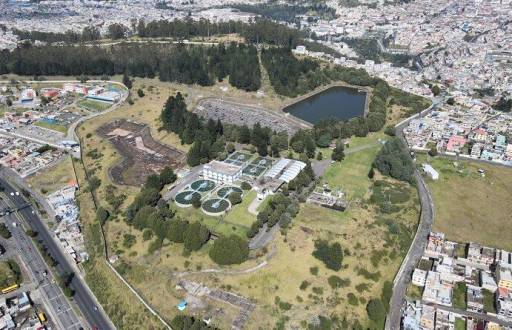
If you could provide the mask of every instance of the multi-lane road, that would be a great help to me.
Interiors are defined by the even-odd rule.
[[[31,239],[26,234],[21,226],[21,222],[25,222],[32,229],[38,233],[37,239],[47,248],[49,253],[57,262],[55,269],[58,275],[76,273],[74,268],[52,235],[33,209],[32,205],[28,203],[21,193],[16,194],[16,190],[3,178],[0,178],[0,184],[3,188],[5,199],[0,207],[7,207],[15,208],[20,210],[5,217],[5,221],[15,240],[22,258],[39,284],[39,288],[52,309],[49,314],[57,317],[58,328],[74,330],[83,328],[114,329],[113,325],[96,301],[93,295],[82,278],[77,274],[70,283],[70,287],[75,291],[73,299],[84,318],[79,317],[73,309],[60,288],[55,282],[50,272],[44,272],[48,268]]]

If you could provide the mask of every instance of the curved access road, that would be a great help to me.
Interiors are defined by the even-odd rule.
[[[421,211],[420,218],[416,234],[397,274],[393,283],[393,293],[389,303],[389,312],[386,319],[385,329],[388,330],[400,329],[401,322],[402,308],[404,306],[406,290],[411,280],[413,270],[420,260],[422,256],[427,243],[429,233],[431,232],[435,214],[433,199],[430,191],[426,185],[422,176],[416,168],[415,175],[420,202]],[[434,100],[432,105],[427,109],[399,123],[395,128],[397,136],[406,144],[403,132],[404,128],[407,127],[410,121],[420,116],[423,116],[435,110],[441,103],[443,99],[439,98]]]

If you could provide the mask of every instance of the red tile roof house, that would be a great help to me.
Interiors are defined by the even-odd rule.
[[[460,152],[466,142],[466,139],[462,136],[456,135],[452,135],[454,136],[451,136],[447,144],[446,149],[447,152],[456,153]]]

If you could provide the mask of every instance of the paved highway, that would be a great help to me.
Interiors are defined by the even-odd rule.
[[[53,322],[58,325],[58,328],[76,330],[83,328],[77,316],[70,305],[59,286],[55,282],[55,280],[50,272],[45,273],[47,266],[31,240],[25,233],[23,229],[19,224],[19,221],[15,214],[4,215],[5,222],[12,235],[17,251],[27,267],[35,283],[38,283],[38,289],[50,310],[48,312]],[[10,206],[4,200],[0,200],[0,208],[4,209]]]
[[[408,285],[411,280],[412,272],[422,256],[427,243],[428,236],[431,230],[434,219],[434,206],[432,196],[421,175],[418,170],[415,170],[415,175],[421,208],[421,213],[417,231],[409,250],[395,278],[392,296],[390,300],[390,308],[389,313],[386,319],[385,330],[400,329],[401,318],[402,314],[402,307],[404,306],[406,290]],[[397,125],[395,129],[398,137],[405,143],[403,129],[410,123],[408,122],[419,115],[415,115]],[[442,102],[442,96],[433,101],[432,106],[422,112],[420,117],[436,109]]]
[[[95,298],[81,277],[77,273],[69,286],[75,291],[73,298],[77,304],[86,320],[88,327],[95,327],[102,330],[110,329],[114,329],[114,327],[108,318],[102,311],[101,307],[97,305]],[[45,225],[33,210],[31,204],[17,212],[17,215],[23,218],[32,229],[38,232],[37,239],[42,240],[51,255],[58,263],[56,269],[59,274],[70,273],[75,273],[74,269],[70,262],[56,242]],[[16,192],[3,178],[0,178],[0,185],[4,187],[6,196],[8,197],[10,204],[17,208],[24,206],[28,203],[22,195],[23,194],[11,196],[10,192]],[[12,226],[12,221],[9,228],[17,233],[21,242],[25,242],[27,248],[29,252],[31,251],[28,244],[32,243],[26,236],[21,228]],[[50,285],[42,289],[47,292],[53,296],[61,297],[62,291],[55,285]],[[61,315],[64,311],[72,313],[71,309],[65,307],[61,307],[57,311],[57,315]],[[55,298],[52,302],[57,301],[64,306],[69,303],[63,298]],[[72,325],[71,321],[67,321],[65,329],[76,329],[72,327],[66,327]],[[44,264],[37,267],[39,272],[47,268]],[[38,253],[35,254],[42,260]]]

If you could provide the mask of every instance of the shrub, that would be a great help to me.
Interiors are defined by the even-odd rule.
[[[316,267],[310,267],[310,272],[311,274],[316,276],[317,274],[318,276],[319,268],[315,266]]]
[[[310,284],[308,281],[304,280],[304,282],[303,280],[299,287],[301,289],[299,290],[304,290],[308,288]]]
[[[244,181],[241,184],[241,189],[246,191],[252,189],[252,187],[248,182]]]
[[[352,293],[348,293],[347,295],[348,301],[349,304],[355,306],[359,305],[359,302],[356,296]]]
[[[382,322],[386,315],[386,312],[384,307],[380,299],[371,299],[368,303],[366,307],[366,310],[368,315],[370,319],[376,322]]]
[[[9,239],[12,235],[8,228],[7,227],[4,223],[0,223],[0,236],[4,238],[5,239]]]
[[[338,271],[342,268],[343,253],[341,245],[337,242],[330,245],[327,241],[323,240],[316,240],[315,243],[315,249],[313,252],[313,256],[323,262],[327,268]]]
[[[153,232],[149,229],[145,229],[143,232],[143,240],[146,241],[150,240],[153,236]]]
[[[335,275],[333,275],[328,278],[328,282],[331,287],[333,289],[346,287],[350,285],[350,279],[343,279]]]
[[[247,241],[235,235],[227,236],[222,236],[215,241],[209,253],[211,259],[218,264],[223,265],[235,264],[239,264],[247,260],[249,254],[249,250]]]
[[[136,238],[134,235],[128,234],[124,234],[123,237],[123,246],[127,248],[129,248],[133,246],[136,242]]]
[[[242,201],[242,196],[241,194],[237,192],[234,192],[230,194],[228,198],[232,205],[236,205],[241,203]]]
[[[96,217],[99,222],[103,225],[107,220],[109,216],[109,211],[104,208],[100,206],[97,210],[96,213]]]

